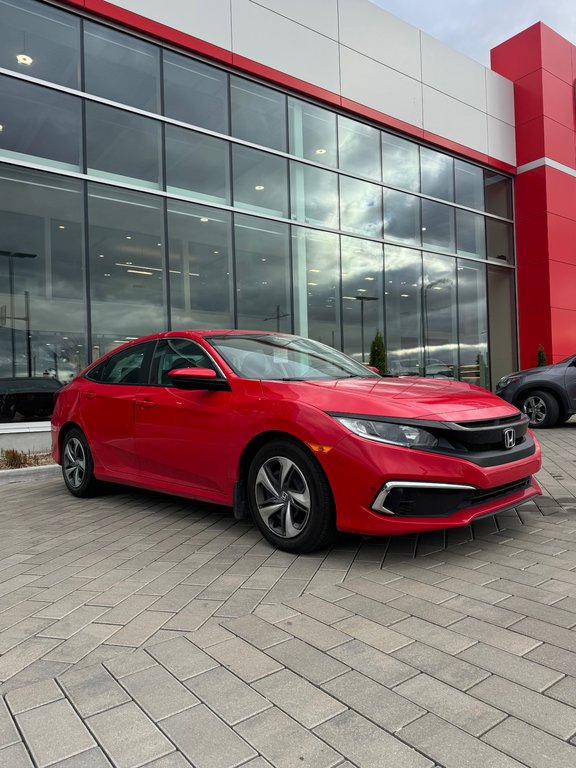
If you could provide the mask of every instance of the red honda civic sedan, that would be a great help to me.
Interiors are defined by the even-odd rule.
[[[337,530],[376,535],[389,535],[466,525],[473,519],[515,507],[542,492],[533,476],[542,466],[539,446],[527,427],[528,417],[485,389],[449,380],[382,377],[334,349],[309,339],[279,333],[205,330],[168,332],[138,339],[101,358],[60,391],[52,418],[52,455],[62,466],[64,482],[71,493],[81,497],[93,494],[101,481],[126,484],[233,507],[236,517],[251,517],[264,536],[277,547],[292,552],[308,552],[328,544]]]

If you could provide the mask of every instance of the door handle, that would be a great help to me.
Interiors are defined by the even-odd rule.
[[[81,397],[88,399],[92,399],[96,397],[96,393],[92,390],[86,390],[88,391],[84,391],[81,393]]]
[[[147,409],[152,408],[156,406],[156,401],[155,403],[152,399],[146,398],[146,399],[139,400],[141,399],[137,399],[133,402],[135,402],[136,406],[144,409],[149,408]]]

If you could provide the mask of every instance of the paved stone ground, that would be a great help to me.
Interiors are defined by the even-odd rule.
[[[545,459],[540,478],[547,495],[517,510],[451,533],[382,539],[342,536],[331,551],[297,557],[273,550],[248,523],[235,521],[228,510],[124,488],[92,500],[78,501],[67,494],[59,478],[0,485],[0,768],[185,768],[266,768],[351,768],[495,768],[576,766],[576,425],[574,419],[563,428],[540,433]]]

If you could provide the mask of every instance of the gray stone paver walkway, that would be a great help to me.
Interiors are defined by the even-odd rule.
[[[121,488],[92,500],[79,501],[67,495],[58,477],[0,485],[0,768],[228,768],[241,767],[380,768],[486,768],[576,766],[576,422],[539,434],[545,455],[540,478],[547,495],[519,509],[460,530],[379,540],[343,535],[331,551],[299,557],[273,550],[249,523],[235,521],[228,510]]]

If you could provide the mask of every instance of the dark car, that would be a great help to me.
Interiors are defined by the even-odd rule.
[[[49,419],[53,411],[56,395],[63,385],[57,378],[46,376],[31,377],[0,378],[0,420],[5,422],[32,419]]]
[[[547,428],[564,423],[576,412],[576,355],[573,355],[555,364],[512,373],[502,378],[497,384],[496,394],[526,413],[529,417],[531,428]]]

